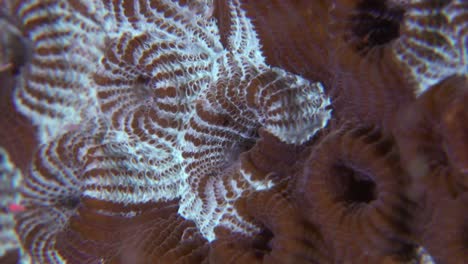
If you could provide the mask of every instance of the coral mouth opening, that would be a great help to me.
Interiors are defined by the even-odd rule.
[[[363,203],[367,204],[377,199],[377,195],[376,184],[369,175],[352,167],[341,162],[333,165],[333,175],[336,177],[333,177],[332,187],[336,195],[336,199],[348,205],[359,204]]]
[[[359,52],[366,53],[369,49],[386,44],[399,37],[400,33],[400,23],[402,22],[404,15],[404,9],[400,7],[392,7],[388,6],[387,1],[373,0],[364,0],[357,5],[355,11],[350,18],[350,40],[355,49]]]

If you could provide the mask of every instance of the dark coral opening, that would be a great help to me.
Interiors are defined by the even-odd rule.
[[[369,203],[377,199],[377,191],[376,184],[369,175],[342,162],[339,162],[332,167],[332,187],[338,201],[344,202],[345,204],[350,205],[358,203]]]
[[[393,256],[394,261],[398,262],[399,263],[411,263],[415,261],[416,260],[420,260],[421,256],[420,257],[421,253],[419,250],[419,246],[415,244],[407,242],[408,241],[395,241],[395,243],[396,247],[392,248],[391,253]]]
[[[62,197],[58,202],[59,205],[69,209],[74,209],[80,204],[81,200],[79,196],[68,196],[66,197]]]
[[[262,259],[264,255],[268,254],[272,251],[271,242],[271,241],[274,237],[274,235],[272,231],[267,228],[264,228],[261,232],[254,237],[252,244],[253,250],[254,248],[255,255],[257,258]]]
[[[388,6],[387,1],[379,0],[362,0],[356,7],[355,11],[350,17],[350,33],[347,39],[359,53],[366,53],[369,49],[386,44],[399,37],[400,33],[400,24],[403,19],[405,11],[402,7],[395,6],[393,7]]]

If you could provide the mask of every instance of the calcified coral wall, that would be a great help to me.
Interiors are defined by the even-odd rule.
[[[31,0],[27,1],[2,1],[1,73],[2,91],[0,186],[1,193],[0,246],[1,261],[44,263],[428,263],[463,263],[468,261],[466,197],[468,186],[468,114],[465,106],[468,96],[466,53],[468,4],[460,0],[381,1],[373,0],[298,1],[272,0],[243,1],[237,0],[77,1]]]

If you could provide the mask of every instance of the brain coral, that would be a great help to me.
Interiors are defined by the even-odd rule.
[[[296,0],[91,0],[1,0],[0,74],[1,86],[0,147],[0,262],[10,263],[463,263],[467,262],[468,128],[468,112],[465,106],[468,96],[467,75],[468,4],[462,0]]]

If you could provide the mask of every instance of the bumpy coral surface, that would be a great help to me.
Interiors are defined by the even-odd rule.
[[[25,263],[467,263],[468,127],[467,45],[468,5],[464,0],[321,0],[317,1],[261,0],[256,1],[236,0],[0,0],[0,74],[1,86],[0,147],[0,262]]]

